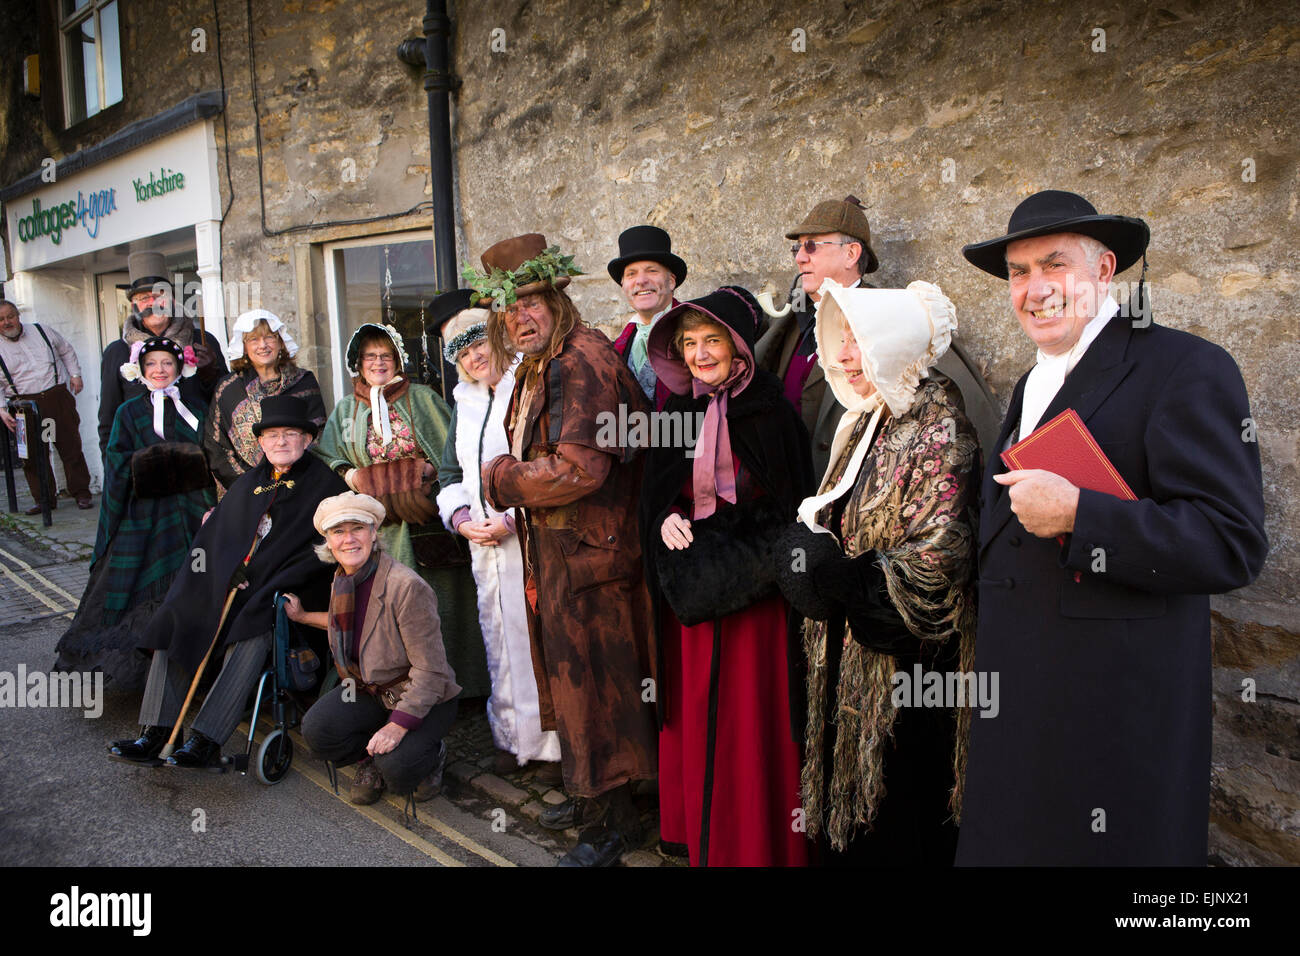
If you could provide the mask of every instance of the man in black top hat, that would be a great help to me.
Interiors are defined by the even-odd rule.
[[[129,360],[132,343],[154,337],[166,338],[194,351],[197,374],[178,383],[186,403],[205,406],[210,402],[217,383],[228,371],[220,344],[210,332],[200,332],[177,299],[168,276],[164,254],[156,252],[136,252],[127,257],[131,284],[127,288],[132,311],[124,324],[121,337],[106,346],[101,363],[101,388],[98,431],[101,456],[105,453],[117,409],[127,400],[147,392],[142,382],[124,380],[119,369]]]
[[[979,533],[980,592],[975,671],[1000,678],[997,717],[973,721],[957,863],[967,865],[1206,865],[1210,777],[1211,667],[1208,595],[1245,586],[1260,572],[1267,551],[1259,453],[1242,376],[1230,355],[1216,344],[1151,322],[1141,290],[1125,315],[1108,291],[1113,277],[1144,257],[1150,230],[1140,218],[1098,215],[1092,204],[1072,193],[1045,190],[1025,200],[1014,210],[1005,236],[966,246],[962,253],[975,266],[1009,283],[1013,313],[1038,350],[1038,364],[1017,383],[994,452],[1000,452],[1070,408],[1078,414],[1137,501],[1078,487],[1049,470],[1008,470],[993,452],[984,478]]]
[[[262,419],[252,427],[265,456],[259,465],[239,477],[211,513],[192,542],[193,559],[174,578],[165,601],[147,625],[139,649],[154,651],[140,714],[141,734],[137,739],[113,741],[110,754],[133,762],[156,764],[180,714],[183,703],[209,648],[212,662],[224,651],[225,663],[192,723],[191,737],[166,760],[169,765],[194,768],[220,765],[222,743],[232,734],[264,666],[271,644],[274,622],[273,598],[276,592],[294,592],[319,606],[328,594],[331,568],[316,557],[313,548],[324,540],[315,532],[312,519],[319,501],[348,490],[346,484],[316,456],[304,453],[318,432],[304,401],[294,395],[276,395],[262,401]]]
[[[640,225],[625,230],[619,237],[619,255],[608,263],[610,277],[621,286],[625,297],[636,315],[615,341],[615,349],[632,370],[647,398],[654,401],[656,409],[661,409],[669,396],[668,390],[656,381],[655,373],[648,359],[646,344],[655,320],[678,303],[673,292],[686,280],[687,268],[685,262],[671,251],[671,237],[663,229],[650,225]]]

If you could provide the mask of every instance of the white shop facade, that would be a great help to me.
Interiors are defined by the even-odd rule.
[[[93,161],[114,149],[89,149],[56,166],[48,160],[41,172],[9,186],[1,194],[8,239],[7,262],[0,262],[0,282],[4,283],[5,297],[18,306],[23,322],[56,329],[73,345],[81,365],[85,386],[77,401],[82,438],[94,492],[102,489],[102,468],[96,425],[101,383],[101,358],[104,348],[119,336],[130,307],[123,286],[128,285],[127,258],[131,253],[145,250],[163,252],[178,298],[225,347],[227,338],[221,269],[220,202],[216,147],[211,118],[198,118],[134,148],[119,148],[132,140],[130,127],[117,133],[117,154]]]

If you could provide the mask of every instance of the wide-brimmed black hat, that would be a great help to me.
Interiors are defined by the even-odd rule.
[[[251,427],[255,436],[260,436],[262,431],[269,428],[282,427],[295,428],[316,437],[318,429],[315,423],[310,420],[306,403],[296,396],[280,394],[263,399],[261,403],[261,420]]]
[[[437,295],[429,304],[427,310],[434,326],[440,330],[444,323],[462,311],[473,307],[476,295],[471,289],[456,289]]]
[[[608,271],[614,281],[621,284],[626,266],[635,261],[653,261],[665,266],[673,273],[678,287],[684,282],[687,274],[686,262],[671,252],[671,238],[665,230],[651,225],[632,226],[619,235],[619,256],[608,263]]]
[[[1007,279],[1006,248],[1009,243],[1023,239],[1059,233],[1079,233],[1095,239],[1110,249],[1117,258],[1116,273],[1122,272],[1142,258],[1150,238],[1149,226],[1141,219],[1116,215],[1099,215],[1092,204],[1077,194],[1056,190],[1043,190],[1022,201],[1011,214],[1006,234],[998,238],[964,246],[962,251],[965,258],[978,268],[999,278]]]

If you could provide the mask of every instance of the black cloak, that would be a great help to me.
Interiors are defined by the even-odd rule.
[[[167,650],[172,660],[190,672],[196,669],[211,643],[230,589],[239,583],[240,565],[253,543],[262,515],[269,515],[273,524],[244,572],[249,584],[237,592],[216,649],[271,632],[274,622],[273,601],[276,591],[296,592],[311,607],[325,604],[334,568],[317,558],[313,547],[324,540],[315,531],[312,519],[319,501],[348,490],[345,482],[316,456],[305,452],[278,484],[272,481],[270,464],[266,459],[236,480],[192,541],[190,558],[175,577],[164,602],[145,629],[139,648]]]
[[[734,538],[768,538],[774,546],[781,530],[796,518],[796,508],[806,496],[815,492],[809,437],[798,412],[785,398],[780,380],[771,372],[756,368],[751,381],[739,394],[729,395],[726,422],[732,453],[762,495],[730,505],[719,501],[719,509],[709,519]],[[646,581],[654,617],[655,634],[659,634],[659,609],[663,594],[655,556],[662,523],[691,476],[694,460],[684,447],[652,447],[646,455],[639,512]],[[734,561],[748,552],[763,566],[743,567],[718,560],[705,549],[689,549],[681,554],[703,597],[734,589],[735,583],[770,578],[772,561],[769,548],[730,550],[727,557]],[[757,329],[748,314],[720,291],[678,307],[703,307],[730,330],[733,339],[752,355]],[[800,744],[803,738],[794,729],[801,726],[805,703],[802,645],[792,634],[787,647],[792,733]],[[673,393],[661,411],[679,416],[705,412],[710,398]],[[668,708],[662,687],[658,711],[661,724]],[[664,673],[662,642],[658,642],[658,673]],[[649,345],[654,356],[668,325]]]

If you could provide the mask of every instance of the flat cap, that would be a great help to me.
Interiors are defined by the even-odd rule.
[[[324,499],[318,504],[313,517],[313,524],[317,532],[323,534],[330,528],[343,522],[354,521],[377,528],[381,525],[386,514],[386,509],[378,500],[371,496],[350,491]]]

